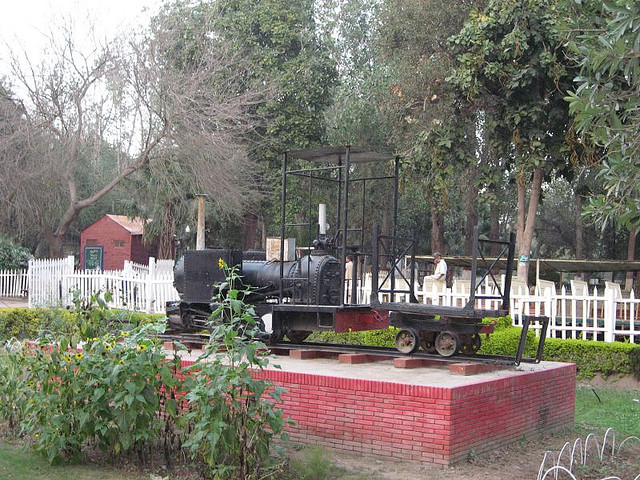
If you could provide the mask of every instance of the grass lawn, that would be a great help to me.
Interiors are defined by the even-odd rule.
[[[91,465],[50,466],[45,459],[24,448],[19,444],[1,440],[0,445],[0,479],[5,480],[132,480],[141,478],[141,474],[136,472],[129,474],[119,473],[109,468],[103,468]]]
[[[579,386],[577,390],[576,400],[575,423],[576,427],[590,431],[611,428],[615,429],[617,438],[629,436],[636,436],[640,438],[640,390],[624,390],[609,388],[593,388],[589,386]]]

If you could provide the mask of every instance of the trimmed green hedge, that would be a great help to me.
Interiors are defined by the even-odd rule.
[[[80,320],[74,311],[61,308],[11,308],[7,309],[0,309],[0,342],[13,338],[20,340],[41,338],[45,336],[56,337],[63,336],[68,338],[78,336],[81,330]],[[165,315],[157,314],[146,314],[137,312],[115,311],[105,311],[110,324],[116,323],[121,326],[136,325],[151,323]],[[100,336],[103,333],[95,333]]]
[[[0,309],[0,339],[5,340],[15,338],[19,340],[28,339],[33,339],[41,337],[46,333],[50,333],[54,335],[60,335],[71,336],[78,333],[74,315],[68,310],[61,308],[38,308],[34,309],[20,308],[12,308],[10,309]]]
[[[622,342],[607,343],[595,341],[549,338],[545,343],[543,359],[562,362],[576,363],[578,368],[578,377],[590,379],[599,374],[605,377],[613,375],[633,375],[640,380],[640,364],[632,362],[632,355],[637,358],[640,353],[640,347],[636,345]]]

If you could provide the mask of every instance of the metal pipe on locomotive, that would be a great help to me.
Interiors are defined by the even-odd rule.
[[[280,342],[285,336],[294,342],[302,342],[313,330],[342,332],[397,327],[396,348],[403,353],[413,353],[419,348],[446,356],[458,353],[475,353],[480,346],[480,333],[492,331],[491,327],[482,323],[482,318],[504,316],[508,309],[515,240],[513,234],[509,240],[479,240],[476,230],[470,277],[471,293],[468,303],[462,308],[418,303],[415,293],[415,240],[398,236],[399,176],[400,162],[398,157],[347,146],[301,150],[285,153],[283,157],[282,189],[279,250],[273,259],[267,259],[265,252],[242,252],[226,249],[212,249],[186,252],[176,265],[174,282],[182,300],[167,304],[167,316],[172,327],[189,330],[205,329],[210,313],[214,284],[225,280],[225,272],[218,267],[219,258],[237,267],[245,285],[253,287],[245,300],[253,305],[272,342]],[[285,258],[285,245],[292,232],[299,233],[311,247],[302,249],[294,258]],[[500,256],[488,265],[483,250],[489,243],[501,246]],[[500,307],[490,310],[476,310],[476,298],[499,300]],[[353,281],[346,283],[344,264],[348,254],[354,258]],[[330,206],[336,231],[328,235],[326,228],[326,209],[317,204]],[[497,293],[481,292],[478,288],[488,275],[496,285]],[[365,271],[371,280],[371,298],[360,297]],[[493,276],[500,261],[505,270],[505,283],[501,286]],[[296,180],[297,196],[291,201],[290,190]],[[402,267],[405,258],[410,258],[408,271]],[[396,302],[399,295],[407,297],[409,302]],[[301,192],[306,192],[305,206],[300,197]],[[379,223],[385,223],[387,232],[382,232]],[[381,304],[380,295],[389,300]]]

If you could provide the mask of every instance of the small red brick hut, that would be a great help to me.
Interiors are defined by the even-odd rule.
[[[121,215],[106,214],[95,222],[81,231],[81,250],[80,263],[82,269],[119,270],[123,269],[125,260],[143,264],[147,264],[151,255],[143,241],[144,224],[148,222],[139,218],[131,218]]]

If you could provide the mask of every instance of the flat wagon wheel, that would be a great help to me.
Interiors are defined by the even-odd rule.
[[[286,334],[290,341],[294,343],[300,343],[304,342],[305,339],[313,332],[307,331],[288,330]]]
[[[395,339],[395,345],[397,349],[400,353],[407,354],[413,353],[418,349],[419,345],[419,335],[415,330],[411,329],[402,329],[396,334]]]
[[[479,334],[475,333],[470,335],[465,335],[463,339],[461,350],[465,355],[471,355],[476,353],[480,349],[481,343],[481,338]]]
[[[458,351],[461,346],[461,342],[459,337],[456,333],[449,331],[443,331],[438,334],[435,340],[435,347],[437,351],[441,356],[448,357],[454,355]]]
[[[427,353],[433,354],[437,352],[435,348],[435,338],[437,332],[429,331],[420,331],[420,345],[423,350]]]

